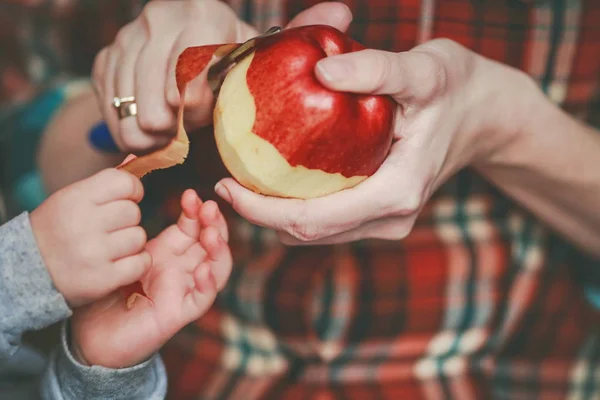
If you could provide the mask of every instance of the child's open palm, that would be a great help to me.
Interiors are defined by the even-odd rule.
[[[182,196],[181,203],[183,211],[176,225],[172,225],[147,244],[147,250],[152,256],[152,265],[142,281],[145,290],[151,301],[142,298],[137,300],[129,310],[122,293],[115,293],[75,312],[72,319],[72,349],[82,363],[113,368],[130,366],[143,361],[155,352],[181,328],[203,315],[213,303],[217,293],[225,284],[231,272],[232,262],[225,219],[213,201],[202,203],[194,191],[188,190]]]

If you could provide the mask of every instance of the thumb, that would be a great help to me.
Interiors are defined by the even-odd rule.
[[[343,32],[347,30],[353,18],[349,7],[342,3],[336,2],[324,2],[309,8],[301,12],[289,22],[286,28],[291,28],[308,25],[327,25],[332,26]]]
[[[371,94],[390,95],[398,102],[425,103],[441,92],[445,84],[445,67],[438,58],[424,51],[413,51],[397,53],[368,49],[361,51],[328,57],[319,61],[316,66],[316,74],[321,83],[332,90]]]

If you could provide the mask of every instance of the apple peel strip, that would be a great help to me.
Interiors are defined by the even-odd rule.
[[[183,122],[186,89],[188,84],[202,73],[207,72],[208,68],[229,52],[237,44],[219,44],[215,45],[198,46],[186,48],[179,56],[176,67],[176,78],[177,86],[180,96],[180,102],[177,117],[177,132],[175,137],[166,147],[140,157],[129,155],[127,160],[117,167],[132,174],[137,177],[141,178],[152,171],[169,168],[184,162],[189,152],[189,141]],[[119,289],[126,299],[126,309],[131,309],[139,298],[144,298],[152,303],[140,280]]]

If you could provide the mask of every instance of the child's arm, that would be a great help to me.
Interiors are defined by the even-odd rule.
[[[64,298],[55,288],[38,251],[27,213],[24,213],[0,227],[0,365],[16,352],[20,345],[22,335],[25,331],[40,329],[71,316],[71,311]],[[61,342],[56,351],[51,355],[41,388],[41,394],[44,399],[100,399],[113,398],[112,394],[118,394],[118,398],[127,399],[162,399],[166,396],[167,380],[164,367],[158,355],[132,368],[114,369],[84,366],[75,360],[67,346],[66,322],[61,329]]]
[[[81,363],[70,350],[69,323],[64,322],[61,331],[61,343],[51,355],[49,362],[41,382],[40,393],[44,400],[76,400],[83,399],[90,400],[110,399],[145,400],[164,399],[167,391],[167,375],[160,356],[156,353],[147,360],[131,367],[123,368],[108,368],[96,365],[90,366]]]
[[[17,351],[24,331],[40,329],[71,315],[70,307],[80,307],[113,293],[118,288],[140,279],[151,263],[151,255],[144,250],[146,243],[145,233],[139,225],[141,215],[137,204],[144,194],[140,180],[125,172],[112,169],[101,172],[85,180],[69,186],[54,194],[30,214],[24,213],[0,228],[0,365]],[[76,399],[91,397],[75,395],[82,387],[104,399],[105,385],[109,380],[114,388],[119,387],[119,382],[126,384],[119,394],[127,398],[151,398],[164,392],[166,380],[160,359],[156,358],[126,370],[104,370],[78,365],[69,354],[68,347],[64,346],[52,357],[47,376],[59,378],[67,384],[56,387],[50,380],[44,391],[45,398]],[[63,344],[68,340],[63,334]]]
[[[0,227],[0,364],[16,352],[21,341],[21,336],[25,331],[43,328],[70,316],[71,312],[64,298],[54,286],[38,250],[28,214],[24,213]]]

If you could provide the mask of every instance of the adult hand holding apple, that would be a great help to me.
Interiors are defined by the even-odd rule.
[[[396,101],[397,115],[393,129],[395,141],[388,156],[375,174],[356,186],[327,196],[311,199],[284,199],[260,195],[243,187],[232,179],[224,179],[216,185],[216,192],[233,206],[236,211],[250,222],[277,230],[286,244],[320,244],[344,242],[367,238],[400,239],[409,233],[423,204],[435,189],[457,170],[484,157],[510,139],[518,131],[519,109],[509,89],[534,85],[523,74],[479,56],[450,40],[437,39],[400,54],[374,50],[366,50],[329,57],[318,62],[315,69],[316,76],[325,87],[341,92],[390,95]],[[482,135],[490,133],[483,141]]]

